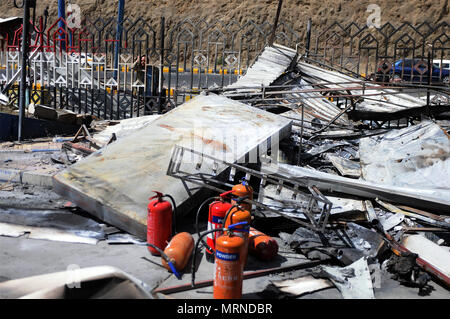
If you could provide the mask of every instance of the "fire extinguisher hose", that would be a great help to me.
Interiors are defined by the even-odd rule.
[[[211,233],[219,231],[225,231],[229,230],[247,232],[250,230],[248,229],[234,229],[237,227],[243,225],[247,225],[248,223],[244,221],[245,222],[240,222],[226,227],[214,229],[207,231],[201,234],[197,241],[194,251],[192,262],[192,276],[191,283],[192,287],[195,287],[195,264],[197,252],[199,244],[205,236]]]
[[[173,216],[172,231],[172,235],[178,234],[177,233],[177,225],[176,223],[177,207],[174,199],[171,195],[167,194],[166,194],[162,196],[164,197],[168,197],[171,201],[173,208]]]
[[[197,212],[195,224],[197,235],[198,233],[199,239],[201,236],[200,237],[199,223],[198,225],[199,220],[199,216],[202,209],[208,202],[217,198],[218,197],[211,197],[207,199],[199,206],[199,208]],[[203,237],[201,241],[204,247],[211,253],[213,253],[213,252],[209,247]]]
[[[233,210],[233,208],[239,207],[239,204],[243,201],[249,197],[247,196],[243,196],[245,197],[241,197],[236,200],[237,204],[233,205],[227,212],[224,219],[223,218],[222,227],[225,227],[225,224],[231,211]],[[235,213],[234,211],[233,214]]]
[[[155,245],[148,243],[146,243],[146,246],[149,246],[157,250],[161,255],[163,259],[167,262],[171,269],[173,273],[177,278],[177,279],[181,279],[181,275],[180,275],[172,261],[164,252],[164,251]]]

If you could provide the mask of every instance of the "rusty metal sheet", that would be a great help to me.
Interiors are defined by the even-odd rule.
[[[199,96],[163,115],[143,128],[125,136],[54,176],[54,185],[56,192],[106,222],[141,238],[146,238],[146,224],[148,199],[154,189],[173,196],[176,202],[179,214],[184,214],[202,198],[201,192],[195,191],[190,193],[180,180],[166,175],[172,150],[175,145],[185,146],[215,157],[224,158],[228,161],[241,161],[247,153],[258,150],[262,152],[275,143],[290,134],[291,121],[280,116],[256,109],[225,97],[212,94]],[[219,165],[217,169],[218,174],[227,168]],[[211,171],[211,163],[201,167]]]

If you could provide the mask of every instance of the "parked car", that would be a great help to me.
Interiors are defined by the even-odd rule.
[[[427,62],[422,60],[416,59],[406,59],[402,60],[399,60],[394,63],[392,81],[395,82],[400,80],[408,82],[417,83],[427,84],[430,72],[429,71]],[[432,63],[431,66],[432,71],[431,74],[431,83],[449,83],[449,69],[442,69],[436,64]]]
[[[445,60],[435,59],[434,61],[433,59],[433,64],[437,65],[440,69],[442,64],[442,69],[450,70],[450,60]]]
[[[404,59],[396,61],[391,67],[386,63],[378,67],[375,77],[376,82],[399,82],[403,81],[407,82],[416,83],[427,84],[429,75],[428,66],[428,62],[418,59]],[[431,76],[431,83],[440,83],[449,84],[449,69],[445,67],[445,63],[441,69],[440,64],[434,63],[434,59],[431,67],[432,71]]]

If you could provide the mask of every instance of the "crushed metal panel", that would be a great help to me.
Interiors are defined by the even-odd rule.
[[[273,47],[267,46],[253,65],[249,68],[244,76],[240,78],[234,83],[226,87],[228,89],[234,89],[255,88],[260,89],[262,85],[267,87],[271,84],[288,69],[294,59],[298,53],[294,50],[280,45],[274,44]]]
[[[341,293],[344,299],[375,299],[372,281],[367,261],[367,257],[363,257],[349,266],[341,268],[336,267],[322,266],[321,267],[329,276],[330,280],[334,283]]]
[[[300,278],[281,281],[273,281],[272,284],[276,287],[282,292],[297,296],[300,296],[307,293],[310,293],[328,288],[330,288],[334,286],[329,280],[325,279],[317,279],[311,276],[300,277]]]
[[[15,237],[19,237],[28,234],[28,239],[38,239],[76,243],[91,244],[95,245],[100,240],[105,239],[104,226],[88,218],[63,210],[53,210],[41,209],[33,210],[9,208],[0,208],[0,236]]]
[[[309,199],[308,195],[297,192],[294,200],[293,198],[294,192],[291,190],[284,187],[280,189],[275,185],[269,184],[260,188],[258,200],[268,206],[280,211],[289,216],[296,218],[308,218],[301,212],[307,209]],[[327,198],[332,204],[330,212],[331,215],[357,211],[363,211],[364,209],[362,201],[337,197],[327,196]],[[278,217],[278,215],[269,211],[264,211],[265,217]],[[318,204],[321,209],[323,207],[323,203],[319,202]]]
[[[426,101],[421,100],[408,94],[401,93],[397,90],[391,89],[380,88],[379,90],[366,91],[371,94],[380,94],[370,97],[374,99],[372,101],[367,100],[357,103],[356,110],[371,112],[385,112],[390,113],[416,107],[421,107],[426,105]],[[314,83],[329,83],[322,86],[329,88],[341,88],[344,90],[359,85],[359,81],[362,85],[362,81],[344,74],[333,71],[326,70],[308,63],[300,62],[297,65],[299,69],[305,76],[306,81]],[[363,93],[361,90],[352,90],[352,94],[359,95]],[[376,87],[376,84],[370,84],[370,86]],[[344,82],[354,82],[352,83],[342,83]]]
[[[340,173],[341,175],[346,176],[360,177],[361,173],[361,167],[359,162],[357,162],[335,155],[331,154],[327,154],[326,157],[332,164]]]
[[[338,108],[335,104],[326,99],[324,96],[317,92],[306,92],[304,93],[294,93],[284,94],[284,96],[288,102],[297,103],[300,101],[303,103],[304,107],[303,111],[304,127],[308,129],[317,130],[317,128],[313,126],[312,122],[313,120],[317,121],[322,125],[326,124],[339,115],[342,110]],[[280,115],[300,121],[302,118],[302,109],[300,106],[299,108],[283,113]],[[299,86],[292,88],[293,91],[298,90],[312,90],[315,88],[302,79],[296,79],[294,83]],[[346,125],[350,125],[347,114],[342,114],[335,122],[335,124]],[[301,96],[301,100],[297,99]]]
[[[393,130],[385,134],[361,139],[359,151],[363,178],[367,181],[381,184],[433,190],[436,196],[446,197],[450,196],[450,137],[440,126],[430,121],[426,121],[400,130]]]
[[[189,193],[181,180],[166,175],[173,147],[177,145],[183,145],[212,156],[220,157],[235,161],[242,161],[249,152],[253,152],[264,145],[266,150],[276,139],[280,140],[290,135],[291,122],[283,117],[250,107],[222,96],[212,95],[201,95],[170,111],[141,129],[120,139],[80,161],[54,177],[54,184],[56,192],[106,222],[141,238],[146,238],[147,204],[153,190],[172,195],[181,213],[185,213],[191,205],[201,198],[197,190]],[[217,173],[225,170],[226,166],[218,166]]]
[[[139,129],[146,126],[161,116],[162,115],[149,115],[140,117],[121,120],[115,125],[111,125],[107,127],[102,131],[94,135],[93,138],[98,141],[102,143],[107,143],[110,139],[113,133],[115,134],[117,138],[121,138],[126,135],[130,134]]]
[[[373,183],[362,180],[347,178],[311,169],[280,163],[278,165],[272,164],[262,164],[261,173],[273,174],[277,174],[286,178],[290,178],[294,180],[300,180],[310,186],[314,185],[323,191],[329,191],[345,193],[372,199],[378,198],[384,200],[424,209],[431,209],[444,212],[450,212],[450,192],[444,197],[437,195],[434,189],[423,189],[403,187]]]

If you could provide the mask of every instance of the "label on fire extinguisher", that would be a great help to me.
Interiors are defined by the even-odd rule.
[[[217,250],[216,251],[216,258],[227,261],[235,261],[239,260],[239,254],[237,253],[229,253],[221,252]]]
[[[213,222],[209,222],[208,220],[208,230],[216,229],[222,227],[223,220],[224,219],[216,216],[213,216],[212,221]],[[219,235],[217,232],[215,233],[211,233],[206,236],[209,238],[215,240]]]
[[[220,224],[220,226],[223,222],[223,217],[213,216],[212,217],[212,222],[216,224]]]

